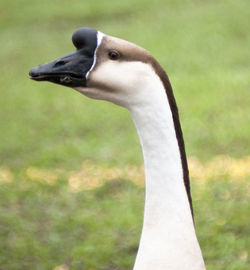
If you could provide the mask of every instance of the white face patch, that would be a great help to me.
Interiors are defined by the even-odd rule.
[[[77,90],[89,97],[97,99],[106,100],[129,109],[133,106],[137,106],[137,104],[152,102],[152,96],[157,97],[155,87],[162,84],[160,80],[149,65],[141,62],[122,62],[109,60],[109,61],[101,63],[101,65],[96,67],[95,68],[90,75],[89,87],[85,88],[78,88]]]

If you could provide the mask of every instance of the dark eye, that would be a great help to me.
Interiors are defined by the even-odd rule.
[[[112,60],[116,60],[120,58],[120,55],[117,51],[113,50],[114,51],[110,51],[108,54],[109,58]]]

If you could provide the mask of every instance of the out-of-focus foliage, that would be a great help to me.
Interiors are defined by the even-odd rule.
[[[31,67],[44,63],[74,50],[71,40],[72,31],[81,26],[88,26],[96,28],[106,33],[132,41],[148,49],[159,61],[167,71],[173,86],[179,107],[188,155],[193,155],[206,160],[218,154],[224,154],[239,157],[248,154],[250,128],[248,124],[250,115],[249,74],[249,49],[250,45],[249,24],[249,4],[247,0],[201,1],[197,0],[147,1],[84,1],[74,0],[69,2],[61,0],[49,1],[32,1],[28,0],[12,1],[2,0],[0,8],[0,40],[1,44],[0,57],[0,85],[1,89],[0,110],[0,160],[4,165],[19,169],[30,165],[52,167],[60,165],[69,168],[76,167],[86,158],[99,163],[116,164],[140,164],[142,160],[136,133],[128,114],[125,110],[104,102],[90,100],[69,89],[47,83],[37,83],[28,79],[28,72]]]

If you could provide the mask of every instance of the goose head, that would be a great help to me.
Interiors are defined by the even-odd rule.
[[[144,49],[132,43],[118,38],[103,34],[102,32],[89,28],[79,28],[73,33],[72,40],[75,47],[76,51],[59,58],[47,64],[38,66],[32,69],[29,74],[31,79],[38,81],[49,81],[58,84],[70,87],[91,98],[110,101],[121,106],[129,108],[133,105],[147,102],[151,99],[152,93],[149,86],[159,83],[159,75],[164,72],[155,59]]]

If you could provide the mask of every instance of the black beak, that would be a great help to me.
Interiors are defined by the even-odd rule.
[[[94,58],[95,52],[97,45],[97,32],[95,29],[87,28],[81,28],[76,30],[72,37],[72,40],[77,50],[76,52],[66,55],[51,62],[47,64],[37,66],[30,70],[29,74],[31,79],[38,81],[48,81],[70,87],[86,87],[86,76],[88,72],[91,68],[94,62]]]

